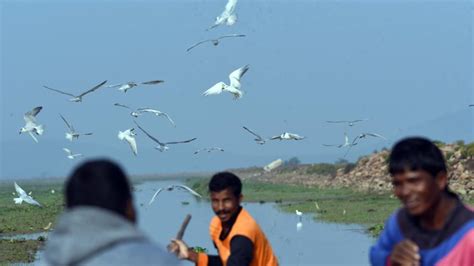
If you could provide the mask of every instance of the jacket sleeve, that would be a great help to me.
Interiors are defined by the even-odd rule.
[[[230,245],[231,250],[231,254],[227,261],[227,266],[244,266],[249,265],[253,258],[253,245],[252,241],[248,238],[241,235],[237,235],[232,238]]]
[[[397,211],[389,218],[385,224],[385,227],[375,245],[371,247],[369,256],[371,265],[377,266],[390,265],[389,257],[395,244],[402,240],[402,236],[399,229],[397,221]]]

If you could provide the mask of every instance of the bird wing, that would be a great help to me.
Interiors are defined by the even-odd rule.
[[[127,84],[128,83],[123,83],[121,84],[117,84],[105,86],[108,88],[120,87]]]
[[[175,144],[184,143],[188,143],[197,139],[198,138],[194,138],[190,139],[182,141],[167,142],[164,144],[168,145],[166,144]]]
[[[24,201],[30,204],[40,206],[38,207],[42,207],[42,205],[31,197],[32,196],[29,196],[25,198]]]
[[[45,88],[59,93],[74,97],[76,97],[76,96],[70,93],[58,90],[59,89],[54,89],[46,86],[42,86]]]
[[[69,155],[73,154],[72,153],[68,148],[63,148],[64,151]]]
[[[31,131],[28,131],[29,134],[33,139],[37,144],[38,142],[38,140]]]
[[[60,116],[65,123],[67,127],[68,127],[70,131],[74,132],[74,127],[73,129],[72,125],[70,125],[64,117],[60,114]]]
[[[165,81],[163,80],[154,80],[150,81],[143,82],[140,84],[148,85],[152,85],[162,83]]]
[[[382,138],[382,139],[386,140],[388,139],[383,136],[379,134],[375,133],[364,133],[367,135],[374,137]]]
[[[359,122],[366,121],[369,119],[359,119],[350,121],[348,122],[354,123]]]
[[[142,132],[143,132],[151,139],[157,143],[161,146],[164,146],[165,144],[160,142],[160,141],[151,135],[146,131],[135,121],[134,122]]]
[[[149,205],[151,205],[154,201],[157,196],[163,189],[164,188],[159,188],[154,194],[149,202]]]
[[[204,40],[196,43],[191,46],[192,47],[187,48],[187,50],[185,51],[189,52],[190,50],[203,43],[212,41],[212,39],[206,39],[208,40]]]
[[[226,14],[230,15],[230,14],[234,13],[235,9],[235,7],[237,3],[238,0],[228,0],[227,5],[226,3],[225,9],[223,13],[224,14]]]
[[[244,129],[250,133],[258,138],[258,139],[263,140],[263,138],[259,135],[251,130],[244,126],[243,127]]]
[[[274,136],[269,139],[271,140],[281,139],[280,140],[282,139],[281,135],[277,135],[279,136]]]
[[[183,189],[189,192],[195,196],[200,197],[198,198],[202,198],[202,196],[198,193],[190,188],[184,185],[172,185],[175,187]]]
[[[168,114],[164,112],[163,111],[161,115],[165,116],[174,127],[176,126],[174,122]]]
[[[126,108],[130,110],[131,110],[131,108],[125,105],[119,103],[115,103],[114,106],[116,106]]]
[[[108,81],[106,80],[102,82],[95,86],[89,90],[79,95],[78,97],[81,97],[87,94],[96,90],[106,83]]]
[[[210,95],[214,95],[219,94],[223,91],[226,85],[224,82],[219,82],[204,92],[202,95],[206,96]]]
[[[218,40],[221,39],[227,38],[240,37],[244,37],[247,35],[241,34],[232,34],[228,35],[224,35],[217,38]]]
[[[140,112],[145,112],[154,113],[160,115],[161,115],[162,112],[161,111],[150,108],[138,108],[137,111]]]
[[[245,65],[245,66],[235,70],[229,75],[230,85],[231,86],[238,89],[239,87],[240,89],[240,80],[244,74],[248,71],[249,67],[249,65]]]
[[[25,191],[15,182],[14,183],[15,189],[19,197],[26,197],[27,195]]]
[[[136,139],[133,137],[129,135],[125,135],[125,139],[129,144],[135,156],[136,154],[137,156],[137,148]]]
[[[330,123],[347,123],[351,121],[338,120],[336,121],[330,120],[325,122]]]
[[[324,146],[331,147],[335,147],[335,146],[339,147],[341,145],[337,144],[338,145],[334,144],[321,144]]]
[[[306,138],[304,137],[294,133],[288,133],[288,136],[291,138],[300,140]]]
[[[25,116],[36,117],[37,114],[42,110],[42,106],[37,106],[39,107],[36,107],[30,111],[26,113],[25,112]]]

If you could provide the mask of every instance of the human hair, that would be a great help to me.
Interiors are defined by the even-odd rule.
[[[71,208],[79,206],[94,206],[109,210],[122,216],[126,215],[127,202],[132,198],[131,190],[129,182],[124,172],[118,164],[106,159],[99,159],[97,160],[91,160],[81,164],[74,171],[67,181],[65,190],[66,204],[67,208]]]
[[[393,146],[389,159],[389,173],[393,175],[398,173],[402,173],[408,170],[414,171],[418,170],[422,170],[426,171],[435,177],[441,172],[447,172],[446,164],[441,150],[431,141],[422,137],[410,137],[401,140]]]
[[[209,191],[212,192],[219,192],[229,188],[237,198],[241,195],[242,188],[242,184],[241,181],[238,176],[230,172],[219,172],[215,174],[214,174],[211,179],[209,183]]]

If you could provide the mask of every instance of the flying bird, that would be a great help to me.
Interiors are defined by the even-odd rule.
[[[344,135],[344,140],[345,140],[343,144],[323,144],[323,146],[332,147],[342,148],[345,147],[350,147],[356,145],[357,143],[352,142],[354,143],[349,142],[349,138],[345,132]]]
[[[190,188],[184,185],[170,185],[164,188],[159,188],[154,194],[149,202],[149,206],[150,205],[155,201],[155,199],[161,191],[165,190],[169,191],[173,191],[175,189],[180,189],[186,191],[199,198],[202,198],[202,196],[198,193]]]
[[[125,83],[112,85],[106,86],[109,88],[113,88],[118,87],[119,92],[120,91],[122,91],[125,93],[130,89],[139,85],[153,85],[165,82],[162,80],[151,80],[153,81],[148,81],[139,83],[132,81]]]
[[[94,133],[80,133],[76,132],[73,126],[60,114],[60,116],[65,123],[69,130],[70,131],[65,133],[65,138],[71,141],[75,140],[73,139],[78,139],[80,135],[91,135]]]
[[[78,95],[74,95],[70,93],[66,92],[56,89],[51,88],[46,86],[42,86],[45,88],[56,92],[70,96],[74,97],[68,100],[70,101],[73,102],[82,102],[82,97],[83,97],[87,94],[92,92],[98,89],[102,86],[108,81],[106,80],[105,80],[94,87]]]
[[[162,116],[168,119],[169,123],[170,122],[175,128],[176,126],[174,122],[168,114],[164,112],[159,111],[159,110],[148,108],[140,108],[136,110],[141,114],[142,113],[151,113],[156,115],[157,116]]]
[[[228,1],[223,12],[222,12],[220,16],[216,17],[215,21],[213,25],[206,30],[208,30],[212,29],[220,25],[225,25],[229,26],[233,25],[237,21],[237,17],[235,13],[235,7],[237,3],[237,0],[228,0]]]
[[[256,138],[254,140],[256,143],[261,145],[265,144],[268,139],[265,139],[263,138],[258,134],[248,128],[244,126],[242,127],[251,134],[255,136]]]
[[[188,143],[197,139],[198,138],[194,138],[182,141],[166,142],[161,142],[146,131],[135,121],[134,121],[135,123],[141,131],[147,135],[147,136],[158,144],[159,145],[154,148],[162,152],[166,151],[170,148],[166,145],[173,144]]]
[[[119,103],[115,103],[114,106],[116,106],[126,108],[130,110],[130,112],[131,110],[130,115],[136,118],[140,115],[140,112],[136,110],[134,110],[131,108],[125,105]]]
[[[306,138],[297,134],[286,132],[285,132],[280,135],[276,136],[274,136],[269,140],[301,140]]]
[[[136,133],[134,132],[134,128],[133,128],[122,131],[124,132],[120,131],[119,130],[118,137],[121,140],[125,140],[130,146],[134,155],[136,156],[138,151],[137,152],[137,147],[136,138],[135,140]]]
[[[42,135],[44,131],[43,125],[39,125],[36,121],[36,117],[41,110],[42,110],[42,106],[38,106],[24,114],[25,126],[20,129],[19,134],[26,132],[32,137],[34,141],[38,143],[38,141],[34,134],[38,135]]]
[[[364,121],[368,121],[368,119],[359,119],[357,120],[342,120],[334,121],[330,120],[325,122],[330,123],[346,123],[350,126],[352,127],[356,123]]]
[[[15,204],[22,204],[23,201],[30,204],[40,206],[38,207],[42,207],[42,205],[35,200],[29,195],[15,182],[14,181],[15,190],[19,197],[14,199]]]
[[[230,85],[227,85],[223,82],[219,82],[203,93],[204,96],[220,94],[224,91],[226,91],[232,94],[234,98],[234,100],[240,99],[243,95],[243,93],[240,89],[241,85],[240,80],[244,74],[248,71],[250,65],[246,65],[236,70],[235,70],[229,75]]]
[[[223,152],[224,150],[224,149],[217,147],[209,147],[211,148],[206,148],[200,149],[194,152],[194,154],[197,154],[201,152],[205,152],[207,151],[209,153],[215,151],[219,151]]]
[[[379,134],[375,133],[362,133],[360,134],[352,141],[352,145],[356,145],[360,139],[366,138],[367,136],[379,138],[386,140],[388,139],[383,136]]]
[[[77,157],[79,157],[83,155],[81,154],[73,154],[70,149],[66,148],[63,148],[63,149],[66,153],[67,154],[67,158],[71,159],[72,160],[76,158]]]
[[[227,38],[245,37],[247,35],[241,34],[231,34],[229,35],[224,35],[214,39],[209,39],[198,42],[194,44],[186,50],[188,52],[195,47],[207,42],[210,42],[215,46],[219,45],[220,41],[221,40]]]

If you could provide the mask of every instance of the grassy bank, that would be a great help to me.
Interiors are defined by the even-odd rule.
[[[300,185],[266,184],[255,181],[243,181],[243,187],[244,201],[265,203],[266,202],[275,202],[285,211],[294,213],[296,209],[307,214],[314,214],[314,218],[323,221],[335,223],[354,224],[359,224],[365,226],[369,234],[376,236],[380,233],[383,228],[383,224],[390,214],[400,206],[399,201],[388,192],[380,194],[360,192],[346,188],[329,188],[307,187]],[[207,196],[207,189],[208,179],[200,179],[198,180],[189,180],[188,185],[199,192]],[[474,204],[472,198],[469,203]]]
[[[32,192],[31,196],[44,206],[42,208],[24,203],[17,205],[13,203],[13,198],[18,197],[11,194],[16,191],[12,182],[4,182],[0,183],[0,234],[25,234],[46,231],[45,229],[50,222],[53,229],[57,216],[63,211],[63,204],[62,181],[58,180],[43,180],[41,181],[19,181],[17,182],[27,193]],[[21,240],[23,239],[13,240],[5,239],[0,241],[0,264],[16,263],[21,262],[33,262],[36,252],[43,244],[45,240]],[[54,189],[54,193],[50,192]]]

